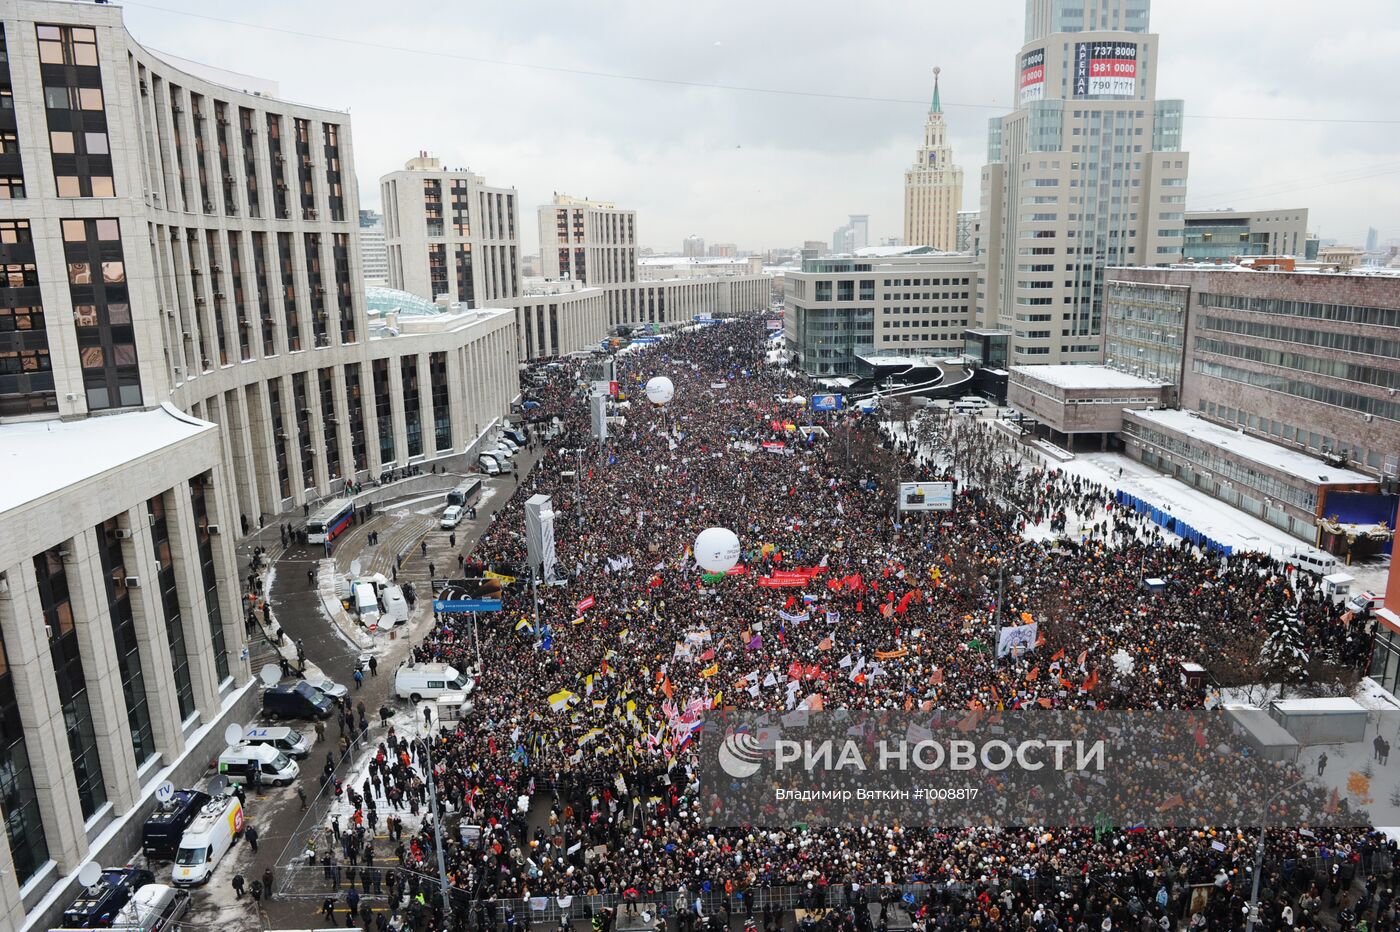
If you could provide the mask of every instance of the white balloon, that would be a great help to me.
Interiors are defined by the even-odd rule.
[[[726,572],[737,564],[740,556],[740,540],[729,528],[711,527],[700,532],[695,541],[694,552],[697,564],[710,572]]]
[[[664,376],[657,376],[652,378],[646,383],[645,392],[647,399],[654,404],[663,405],[671,401],[674,396],[674,386],[671,380]]]

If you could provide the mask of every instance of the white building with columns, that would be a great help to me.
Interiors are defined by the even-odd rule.
[[[0,0],[4,45],[0,90],[13,105],[0,112],[0,254],[8,273],[0,282],[0,788],[0,928],[47,927],[76,893],[71,875],[86,861],[124,863],[161,775],[188,786],[221,748],[225,724],[246,721],[258,700],[245,654],[242,590],[233,544],[244,528],[395,466],[467,463],[517,395],[517,344],[512,310],[403,306],[391,298],[367,307],[358,242],[358,202],[348,115],[224,86],[142,47],[125,31],[119,6],[35,0]],[[503,203],[493,203],[494,247],[511,231]]]

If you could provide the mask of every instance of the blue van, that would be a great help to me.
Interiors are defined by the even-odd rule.
[[[266,689],[263,694],[263,712],[275,721],[286,718],[297,719],[328,719],[332,714],[332,704],[325,694],[313,688],[304,680],[291,684],[279,685]]]
[[[170,800],[164,803],[159,803],[143,824],[142,835],[142,851],[149,858],[172,860],[178,847],[181,836],[200,810],[210,799],[209,795],[196,789],[176,790]]]

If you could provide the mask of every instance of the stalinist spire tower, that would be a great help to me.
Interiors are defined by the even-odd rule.
[[[948,251],[955,251],[957,214],[962,205],[963,171],[952,163],[952,151],[946,140],[946,125],[941,108],[938,79],[941,69],[934,67],[935,86],[924,129],[923,144],[917,151],[915,163],[905,174],[904,229],[904,244],[910,246],[925,245]]]

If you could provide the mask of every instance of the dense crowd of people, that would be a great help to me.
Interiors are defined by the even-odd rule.
[[[438,843],[467,917],[496,919],[494,900],[612,895],[619,904],[653,903],[656,920],[682,929],[732,913],[768,930],[785,921],[768,893],[793,888],[812,925],[867,930],[896,911],[922,929],[1166,929],[1179,922],[1219,929],[1243,928],[1258,836],[1254,829],[1117,827],[995,829],[890,825],[710,827],[695,764],[694,723],[709,710],[1181,710],[1216,703],[1212,685],[1181,677],[1182,663],[1201,663],[1222,683],[1267,679],[1259,648],[1280,608],[1295,607],[1313,670],[1354,668],[1365,659],[1369,635],[1312,586],[1260,554],[1207,555],[1114,503],[1110,489],[1023,458],[1014,442],[978,422],[923,416],[917,429],[895,432],[858,410],[820,416],[821,433],[799,429],[812,414],[785,399],[797,382],[765,365],[766,332],[759,320],[738,320],[680,333],[644,352],[616,357],[622,406],[602,455],[592,441],[582,373],[568,360],[527,394],[539,424],[555,427],[554,440],[466,561],[466,571],[527,565],[523,501],[536,492],[553,496],[558,580],[540,586],[537,622],[528,589],[511,586],[500,614],[442,617],[412,658],[477,668],[473,714],[381,751],[385,785],[418,787],[431,767],[443,815],[400,843],[398,860],[409,871],[435,876]],[[1269,833],[1260,920],[1263,928],[1367,925],[1369,932],[1396,929],[1388,871],[1395,844],[1365,829],[1305,831],[1283,828]],[[894,510],[894,481],[957,479],[954,511],[914,515]],[[698,531],[729,527],[742,541],[738,569],[707,574],[689,551]],[[997,657],[998,628],[1023,622],[1039,625],[1032,649]],[[642,385],[655,374],[674,381],[675,398],[663,408],[646,403]],[[443,921],[414,883],[422,929]],[[546,817],[530,809],[540,795],[554,800]],[[924,885],[902,898],[892,885]]]

